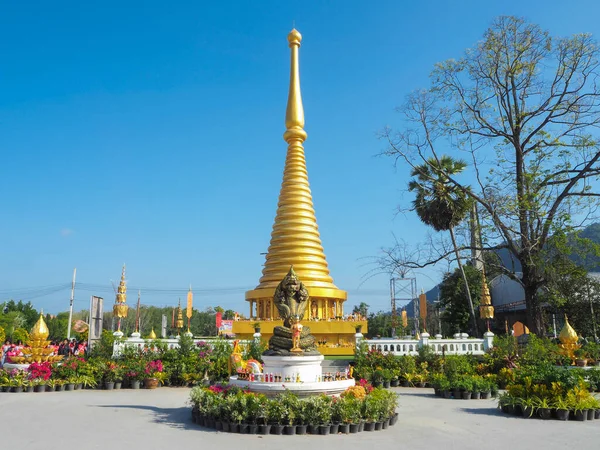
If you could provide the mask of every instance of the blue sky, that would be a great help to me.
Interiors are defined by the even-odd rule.
[[[389,308],[388,276],[380,275],[361,285],[361,279],[369,269],[364,258],[378,254],[380,247],[392,244],[392,233],[412,244],[422,240],[428,231],[414,215],[395,216],[395,206],[411,201],[404,193],[409,169],[394,169],[390,160],[373,157],[385,147],[375,136],[383,126],[400,124],[394,109],[411,90],[426,86],[434,63],[456,57],[479,39],[494,17],[501,14],[521,15],[560,36],[584,31],[599,34],[599,7],[595,1],[580,1],[575,7],[559,1],[501,2],[384,1],[230,2],[0,2],[0,255],[0,302],[11,297],[31,299],[37,307],[52,312],[67,309],[71,272],[76,266],[81,289],[76,289],[76,309],[86,308],[91,294],[102,295],[107,306],[114,302],[109,280],[118,280],[122,263],[127,263],[129,285],[142,288],[142,302],[157,305],[176,304],[179,293],[155,290],[194,287],[197,308],[217,304],[246,313],[243,291],[258,283],[275,213],[286,149],[282,136],[289,75],[289,53],[286,37],[294,22],[304,38],[301,50],[301,79],[308,137],[305,145],[310,182],[323,244],[336,285],[349,292],[348,307],[365,300],[375,310]],[[416,273],[419,288],[429,289],[442,276],[438,268]]]

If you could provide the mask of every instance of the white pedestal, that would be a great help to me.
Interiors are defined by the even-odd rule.
[[[283,380],[289,376],[291,380],[296,380],[299,373],[300,382],[310,383],[318,381],[321,374],[321,363],[324,359],[324,355],[316,355],[312,356],[262,356],[264,362],[263,373],[281,374]]]

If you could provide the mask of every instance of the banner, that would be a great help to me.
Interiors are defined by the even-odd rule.
[[[408,324],[407,311],[403,309],[401,313],[402,321],[402,325],[405,329],[406,328],[408,327]]]
[[[218,333],[219,335],[232,334],[233,322],[233,320],[221,320],[221,324],[218,328]]]
[[[187,298],[187,309],[186,314],[188,319],[190,319],[192,317],[193,305],[193,294],[190,286],[190,290],[188,291]]]
[[[419,297],[419,309],[420,317],[421,317],[423,321],[423,325],[425,325],[425,321],[427,316],[427,307],[426,294],[422,291]]]

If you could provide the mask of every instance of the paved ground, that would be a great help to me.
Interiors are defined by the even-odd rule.
[[[588,449],[599,448],[600,421],[584,422],[564,422],[508,417],[497,411],[495,400],[447,400],[434,397],[431,389],[399,388],[400,398],[399,419],[396,425],[384,431],[334,436],[254,436],[224,433],[202,429],[191,422],[190,409],[186,405],[189,389],[162,388],[154,391],[83,391],[35,394],[20,394],[0,393],[0,449],[38,450],[93,449],[119,450],[185,448],[225,448],[245,450],[262,449],[306,449],[306,445],[312,446],[311,450],[363,448],[368,445],[376,445],[377,450],[402,448],[419,449],[493,450],[510,448],[556,450],[570,447]]]

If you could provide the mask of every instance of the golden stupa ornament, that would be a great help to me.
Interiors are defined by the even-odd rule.
[[[154,330],[154,328],[152,328],[151,333],[149,335],[149,339],[153,340],[157,339],[157,336]]]
[[[342,304],[347,298],[347,293],[337,288],[330,274],[320,237],[308,177],[303,144],[307,137],[304,127],[304,113],[301,94],[299,71],[299,49],[302,38],[301,34],[295,29],[288,34],[288,40],[291,51],[291,59],[290,82],[285,121],[286,130],[283,136],[288,145],[282,182],[276,215],[271,235],[271,239],[259,284],[254,290],[247,291],[245,296],[247,301],[251,302],[251,311],[253,302],[264,305],[272,299],[277,285],[286,275],[291,265],[308,290],[311,298],[316,300],[322,313],[318,317],[330,316],[332,312],[326,311],[326,305],[336,303],[337,309],[333,314],[340,317],[343,313]],[[326,317],[332,319],[336,317]]]
[[[121,279],[118,287],[114,306],[113,307],[113,312],[114,316],[118,318],[118,327],[117,331],[120,332],[121,320],[122,318],[127,317],[128,311],[128,305],[126,304],[127,294],[126,295],[127,290],[125,278],[125,265],[123,265]]]
[[[181,306],[181,302],[179,299],[179,304],[177,310],[177,316],[176,327],[179,331],[180,330],[184,327],[183,314]]]
[[[559,346],[562,350],[562,353],[570,358],[575,365],[575,358],[574,351],[581,348],[581,344],[578,344],[579,338],[576,332],[570,324],[569,324],[567,316],[565,314],[565,323],[559,335],[560,342]]]
[[[55,362],[63,359],[62,355],[50,355],[54,352],[54,348],[49,347],[50,341],[47,340],[50,333],[43,316],[43,312],[41,312],[38,320],[30,331],[28,345],[22,349],[23,356],[12,356],[10,361],[19,364],[26,364],[46,362]]]
[[[480,318],[486,320],[488,332],[490,330],[489,320],[494,318],[494,307],[492,306],[491,297],[486,277],[485,271],[486,270],[482,269],[482,284],[481,291],[479,313],[480,311]]]

